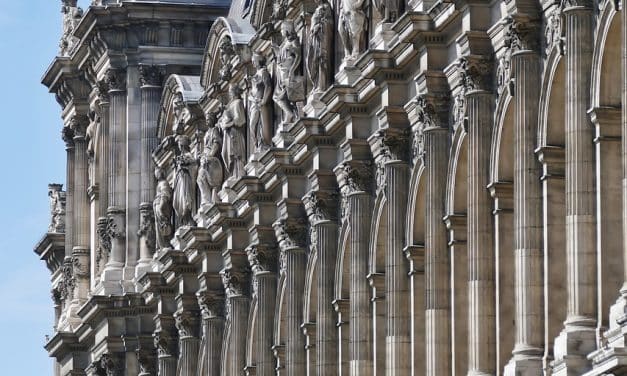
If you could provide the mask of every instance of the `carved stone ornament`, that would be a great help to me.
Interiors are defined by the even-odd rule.
[[[48,233],[64,233],[65,231],[66,198],[66,192],[62,191],[63,184],[48,184],[48,193],[50,204],[50,223],[48,229]]]
[[[102,217],[98,219],[96,230],[98,237],[98,247],[96,251],[95,260],[95,270],[96,274],[103,270],[108,260],[111,249],[111,239],[108,231],[108,227],[109,219],[105,217]]]
[[[198,304],[200,308],[203,319],[215,318],[216,317],[223,317],[224,313],[224,296],[213,293],[206,291],[197,292]]]
[[[118,376],[119,372],[120,362],[112,356],[108,354],[104,354],[100,359],[100,368],[104,371],[104,375],[109,376]]]
[[[51,297],[53,301],[54,305],[59,306],[61,305],[63,300],[62,293],[61,289],[58,286],[52,289],[51,290]]]
[[[365,13],[366,0],[341,0],[340,5],[340,9],[338,29],[344,48],[345,61],[350,61],[356,59],[363,50],[362,41],[365,35],[366,11]]]
[[[143,242],[142,246],[147,247],[150,251],[154,251],[155,247],[155,219],[151,205],[140,205],[140,221],[139,228],[137,234],[140,238],[140,242]]]
[[[389,22],[387,23],[395,22],[397,18],[399,13],[399,9],[400,5],[398,0],[374,0],[374,4],[377,9],[382,17],[382,22]]]
[[[539,37],[540,26],[539,22],[520,17],[512,17],[510,16],[505,19],[506,30],[504,43],[506,47],[511,49],[513,51],[525,50],[538,51],[540,42]]]
[[[106,78],[101,80],[96,83],[98,99],[99,99],[101,106],[103,103],[107,103],[110,101],[109,92],[109,86],[108,86]]]
[[[273,226],[279,245],[282,250],[295,247],[305,247],[307,238],[307,221],[304,219],[280,219],[273,224]]]
[[[230,85],[229,92],[229,102],[223,112],[218,124],[223,133],[222,156],[227,174],[228,178],[236,179],[242,177],[245,173],[244,165],[246,156],[246,147],[244,133],[244,127],[246,124],[246,112],[244,103],[241,97],[241,88],[236,85]]]
[[[255,70],[255,74],[250,79],[250,91],[249,95],[250,113],[249,130],[253,143],[256,152],[262,152],[267,150],[273,146],[272,138],[274,125],[273,122],[273,104],[272,99],[273,87],[272,78],[266,64],[266,58],[260,54],[255,54],[252,59]]]
[[[156,362],[154,350],[150,349],[138,349],[136,352],[140,370],[139,376],[156,376]]]
[[[338,194],[334,192],[316,191],[311,191],[302,198],[311,224],[314,225],[318,222],[323,221],[335,221],[338,219],[337,210],[337,206]]]
[[[509,90],[512,82],[511,77],[511,63],[512,49],[508,48],[501,57],[498,65],[496,74],[497,94],[500,98],[506,90]],[[511,89],[509,93],[512,93]]]
[[[561,5],[562,8],[564,9],[572,7],[578,7],[593,8],[594,4],[594,0],[562,0]]]
[[[386,129],[377,131],[376,136],[380,144],[381,155],[385,161],[396,160],[407,161],[409,154],[409,130],[401,130],[393,131],[390,129]]]
[[[193,217],[194,211],[196,207],[196,187],[195,180],[197,165],[197,161],[194,157],[190,147],[190,139],[185,135],[180,135],[176,137],[177,145],[177,154],[174,161],[176,173],[173,188],[173,207],[176,215],[178,226],[196,226]]]
[[[490,91],[492,82],[491,78],[492,64],[491,60],[481,57],[462,57],[459,62],[459,66],[462,84],[465,88],[467,94],[472,91]]]
[[[106,71],[105,81],[110,92],[117,92],[126,90],[126,71],[122,69],[115,69],[111,68]]]
[[[78,45],[79,39],[73,35],[76,28],[83,16],[83,10],[77,4],[77,0],[62,0],[62,6],[61,10],[62,16],[62,27],[63,33],[59,44],[60,50],[59,52],[61,56],[69,56]]]
[[[554,48],[558,48],[561,55],[565,54],[564,53],[564,42],[563,15],[561,7],[556,7],[551,13],[547,20],[545,34],[546,50],[547,54]]]
[[[76,279],[74,275],[74,271],[73,260],[70,258],[65,258],[62,269],[63,280],[59,283],[63,285],[60,287],[62,299],[66,300],[68,299],[72,299],[74,294],[74,290],[76,286]]]
[[[306,66],[309,77],[313,85],[311,91],[311,95],[324,92],[329,86],[331,79],[331,57],[333,53],[334,16],[332,7],[327,0],[316,0],[317,6],[311,19],[311,27],[309,35],[307,47]]]
[[[276,260],[275,251],[270,247],[266,245],[256,244],[249,246],[246,250],[247,255],[249,264],[254,274],[262,272],[272,271],[276,269]]]
[[[304,77],[298,74],[302,60],[302,51],[300,39],[296,32],[292,21],[284,20],[281,25],[282,42],[279,47],[273,46],[274,52],[276,56],[276,83],[273,95],[273,99],[282,111],[282,123],[287,124],[295,122],[299,118],[298,109],[296,103],[305,100],[305,86]]]
[[[89,277],[89,265],[88,254],[80,256],[73,256],[72,258],[73,270],[73,274],[75,278],[80,278]]]
[[[155,230],[156,246],[158,250],[169,246],[171,240],[173,235],[172,216],[173,209],[172,206],[172,202],[173,192],[166,179],[165,171],[162,169],[157,167],[155,170],[155,176],[157,180],[157,184],[155,196],[153,203],[153,214],[155,218]]]
[[[62,139],[68,149],[74,147],[74,132],[72,128],[68,126],[64,126],[62,129],[61,134]]]
[[[200,154],[199,169],[197,178],[197,182],[200,194],[201,207],[206,206],[219,201],[218,193],[224,181],[224,164],[221,153],[222,149],[222,134],[215,124],[214,114],[209,114],[207,124],[208,128],[204,135]]]
[[[224,286],[227,298],[243,295],[244,294],[243,277],[240,273],[233,272],[231,269],[225,269],[220,273],[222,280],[223,286]]]
[[[175,321],[175,325],[178,331],[181,338],[188,337],[195,337],[198,330],[198,318],[196,313],[187,310],[179,311],[174,314]]]
[[[227,82],[232,78],[232,73],[233,67],[231,61],[235,54],[235,50],[230,37],[226,35],[221,41],[219,45],[220,57],[221,64],[220,68],[218,72],[218,78],[220,81]]]
[[[456,129],[460,126],[464,126],[466,119],[466,109],[467,105],[466,92],[465,88],[462,86],[460,90],[455,97],[453,105],[453,120],[454,128]]]
[[[74,141],[79,140],[84,140],[86,136],[86,133],[90,123],[88,116],[84,115],[74,115],[70,122],[70,126],[73,132]]]
[[[155,333],[154,333],[153,337],[154,345],[157,351],[159,357],[170,357],[175,355],[175,344],[176,344],[175,340],[166,333],[160,331]]]
[[[344,162],[341,166],[339,171],[340,177],[340,181],[344,182],[348,194],[355,192],[370,192],[372,188],[373,178],[372,163],[368,161],[363,162],[361,161],[352,161],[348,162]]]
[[[140,84],[142,87],[147,86],[160,87],[162,83],[163,79],[165,75],[165,66],[149,65],[140,65],[139,68],[140,80]]]
[[[286,0],[273,0],[272,3],[272,9],[271,20],[274,21],[280,21],[284,19],[285,19],[288,7],[288,1]]]
[[[107,232],[110,239],[124,239],[126,235],[125,229],[124,214],[123,210],[119,210],[114,209],[109,211],[108,219]]]

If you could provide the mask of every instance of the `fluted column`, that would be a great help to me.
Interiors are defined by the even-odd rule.
[[[542,212],[541,168],[534,153],[537,136],[537,125],[540,90],[539,83],[541,76],[540,56],[538,52],[539,39],[538,32],[539,24],[525,20],[511,19],[506,38],[512,50],[511,65],[511,74],[514,81],[513,105],[514,115],[514,237],[515,259],[515,306],[516,340],[512,358],[506,368],[506,375],[536,375],[542,373],[542,361],[544,336],[543,293]]]
[[[155,194],[156,185],[152,157],[152,153],[158,144],[157,131],[157,124],[160,107],[161,94],[162,90],[161,85],[164,71],[163,67],[142,65],[139,67],[141,91],[141,151],[140,156],[141,162],[141,189],[140,193],[139,258],[136,274],[138,277],[150,268],[150,263],[155,247],[154,214],[152,204]]]
[[[592,62],[594,19],[592,1],[582,0],[576,1],[572,0],[564,10],[566,33],[566,131],[566,167],[565,175],[566,197],[566,230],[568,310],[564,329],[555,342],[556,373],[563,374],[583,371],[589,367],[585,355],[596,348],[595,327],[596,323],[596,256],[595,183],[594,131],[587,113],[590,102],[590,74]]]
[[[164,331],[157,331],[154,336],[154,343],[157,350],[158,357],[157,358],[157,368],[158,376],[177,376],[176,342],[177,340]]]
[[[198,356],[200,347],[200,343],[197,336],[198,330],[199,318],[197,312],[185,309],[174,314],[175,321],[179,336],[179,354],[177,370],[177,376],[197,376]]]
[[[490,91],[491,62],[481,58],[463,58],[461,64],[461,74],[466,96],[466,109],[468,140],[468,229],[469,309],[469,365],[468,375],[487,375],[495,373],[495,350],[496,344],[494,256],[493,221],[491,209],[492,201],[487,186],[489,180],[490,151],[493,119],[494,96]]]
[[[349,241],[350,253],[349,324],[349,375],[373,375],[372,316],[372,311],[370,299],[371,293],[371,288],[367,279],[368,273],[372,209],[372,182],[373,178],[372,165],[368,162],[350,161],[342,165],[338,172],[339,182],[347,201],[347,207],[343,209],[343,220],[348,222],[350,234]]]
[[[376,133],[373,150],[377,163],[377,187],[384,193],[386,200],[386,213],[388,220],[385,248],[385,285],[386,313],[385,340],[386,344],[385,353],[385,375],[408,375],[411,369],[410,308],[409,278],[408,274],[409,263],[403,252],[404,247],[406,215],[409,185],[409,165],[407,161],[409,153],[408,133],[404,130],[387,128]]]
[[[222,365],[227,376],[238,376],[242,374],[246,364],[246,334],[248,323],[249,300],[245,293],[245,289],[247,282],[243,274],[234,272],[232,269],[225,269],[222,273],[223,284],[226,292],[227,338],[226,364]]]
[[[247,250],[248,259],[253,273],[253,296],[257,303],[257,316],[255,319],[255,328],[256,348],[253,350],[255,354],[255,372],[256,376],[275,375],[275,360],[272,348],[274,344],[273,336],[274,330],[274,313],[276,306],[277,283],[275,269],[276,271],[276,251],[264,245],[257,244],[250,247]]]
[[[224,326],[224,319],[223,315],[224,307],[224,297],[215,293],[204,291],[200,291],[197,295],[202,317],[202,336],[199,354],[198,365],[198,375],[215,376],[220,376],[221,366],[221,360]]]
[[[74,196],[75,176],[75,156],[74,133],[73,129],[69,126],[65,126],[62,131],[62,138],[65,143],[66,153],[66,195],[65,218],[63,218],[65,222],[65,256],[70,257],[72,253],[73,241],[73,230],[74,226],[73,219]]]
[[[425,372],[429,375],[440,375],[451,374],[451,344],[450,335],[451,331],[450,264],[450,256],[448,250],[447,230],[443,218],[445,214],[446,171],[448,167],[448,135],[446,114],[447,102],[434,95],[423,95],[418,99],[417,108],[422,129],[424,142],[424,159],[426,179],[425,194],[425,276],[425,329],[426,357]]]
[[[305,375],[305,337],[301,328],[304,319],[303,312],[303,301],[305,281],[306,263],[307,258],[304,247],[302,234],[306,231],[305,220],[301,221],[294,219],[283,219],[274,223],[273,227],[280,247],[280,273],[284,275],[285,281],[285,292],[284,299],[286,307],[286,332],[285,355],[284,374],[290,376]],[[275,347],[283,345],[275,342]]]
[[[110,256],[103,273],[103,284],[105,288],[105,293],[121,293],[121,287],[119,282],[122,278],[122,270],[125,261],[126,247],[126,134],[126,83],[125,70],[118,70],[110,69],[107,73],[106,80],[109,90],[110,106],[109,110],[110,130],[110,137],[108,161],[109,168],[107,182],[107,189],[109,206],[107,210],[108,224],[108,232],[111,238],[111,249]]]
[[[90,258],[90,236],[89,219],[90,215],[89,200],[87,193],[88,181],[88,166],[87,143],[85,137],[85,133],[90,120],[85,115],[76,115],[72,120],[71,126],[73,130],[74,138],[74,184],[73,205],[72,260],[73,264],[75,285],[72,306],[77,310],[87,297],[89,292],[90,284],[89,274]]]

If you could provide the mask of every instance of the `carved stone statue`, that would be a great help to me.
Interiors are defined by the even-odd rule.
[[[256,69],[256,73],[251,79],[251,84],[249,100],[250,102],[250,130],[256,151],[261,151],[266,150],[272,146],[273,127],[272,110],[272,80],[266,65],[266,60],[264,56],[256,54],[253,57],[253,65]]]
[[[50,201],[50,209],[51,219],[48,231],[50,233],[64,233],[65,231],[66,193],[62,189],[62,184],[48,184],[48,194]]]
[[[287,20],[282,22],[281,34],[283,39],[281,45],[277,48],[273,46],[277,60],[276,86],[274,92],[273,99],[278,104],[282,111],[283,115],[283,124],[292,123],[298,118],[298,114],[296,102],[303,101],[305,96],[304,83],[303,77],[296,74],[300,66],[302,58],[301,45],[299,38],[295,31],[293,22]]]
[[[306,65],[309,77],[313,84],[311,94],[323,92],[328,88],[330,80],[330,72],[331,56],[333,52],[333,11],[330,4],[325,0],[315,0],[318,5],[311,19],[311,29],[307,53]]]
[[[153,203],[153,208],[155,219],[156,245],[158,250],[159,249],[169,246],[173,231],[172,224],[172,203],[173,193],[171,188],[166,179],[165,171],[158,167],[155,170],[155,176],[157,180],[156,194]]]
[[[399,12],[399,5],[400,5],[398,0],[374,0],[374,4],[377,9],[382,17],[382,22],[393,22],[397,19]]]
[[[72,35],[76,27],[80,21],[83,15],[83,10],[77,4],[77,0],[62,0],[62,6],[61,10],[63,23],[63,34],[59,46],[61,55],[68,55],[69,53],[74,47],[78,41],[78,39]]]
[[[231,85],[229,89],[229,102],[224,110],[219,122],[219,126],[223,133],[222,157],[227,171],[228,178],[238,178],[244,175],[244,162],[246,150],[245,148],[244,127],[246,123],[246,116],[244,104],[241,95],[241,89],[235,85]]]
[[[173,205],[178,221],[178,226],[194,226],[195,224],[192,217],[195,206],[195,189],[194,178],[197,162],[192,153],[190,147],[190,138],[184,135],[180,135],[176,137],[177,147],[177,154],[175,158],[175,166],[176,176],[175,174]]]
[[[200,165],[197,179],[197,183],[200,191],[201,199],[201,207],[218,201],[217,193],[221,187],[224,179],[224,167],[221,159],[222,143],[222,134],[220,128],[215,126],[215,114],[210,114],[207,121],[208,127],[203,140],[203,147],[200,159]]]
[[[218,78],[222,81],[229,81],[232,77],[232,68],[231,60],[235,55],[235,50],[231,38],[227,36],[221,42],[219,46],[220,54],[221,67],[218,73]]]
[[[364,28],[366,19],[366,14],[364,8],[365,0],[341,0],[340,6],[339,25],[338,29],[344,48],[345,56],[345,60],[355,59],[361,51],[361,44],[364,32]]]

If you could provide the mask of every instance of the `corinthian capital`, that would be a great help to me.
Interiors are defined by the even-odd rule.
[[[481,56],[467,56],[461,58],[459,61],[458,66],[461,78],[461,82],[467,93],[474,91],[491,91],[492,87],[492,60]]]
[[[222,282],[226,292],[226,296],[230,298],[236,296],[244,295],[245,291],[244,292],[245,282],[245,277],[242,273],[233,271],[231,268],[228,268],[223,270],[220,274],[221,274]]]
[[[275,271],[277,262],[276,253],[275,249],[267,245],[259,244],[255,244],[248,247],[246,251],[251,269],[255,274],[262,272],[271,271]]]
[[[106,71],[105,82],[109,90],[109,93],[113,92],[126,91],[126,71],[123,69],[114,69],[112,68]]]
[[[338,218],[338,209],[337,205],[339,197],[336,192],[320,191],[311,191],[302,198],[310,221],[312,225],[322,221],[336,221]]]
[[[592,9],[594,4],[593,0],[562,0],[561,5],[562,8],[565,9],[575,7],[580,7]]]
[[[76,140],[81,140],[85,138],[87,128],[89,125],[90,121],[87,115],[79,115],[77,114],[72,117],[70,124],[70,126],[73,132],[73,138]]]
[[[281,219],[275,222],[273,226],[280,248],[283,250],[296,247],[305,247],[307,238],[307,220],[301,219],[285,218],[287,219]]]
[[[207,319],[215,317],[223,317],[224,313],[224,295],[219,294],[205,290],[200,291],[196,294],[203,319]]]
[[[540,29],[541,25],[538,21],[529,19],[528,17],[516,16],[510,16],[505,19],[505,38],[504,43],[507,48],[511,48],[512,52],[523,50],[538,51],[540,43]]]
[[[143,87],[149,86],[156,87],[161,87],[163,79],[165,75],[165,67],[156,65],[139,65],[140,81],[140,85]]]
[[[345,194],[349,194],[355,192],[371,192],[374,174],[373,173],[373,164],[369,161],[358,161],[354,160],[345,162],[338,167],[336,171],[339,185],[343,188],[342,191]]]
[[[174,316],[175,320],[175,325],[178,331],[181,338],[186,337],[193,337],[197,335],[198,329],[199,319],[197,313],[186,310],[175,312]]]

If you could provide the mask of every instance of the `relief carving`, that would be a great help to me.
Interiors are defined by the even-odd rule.
[[[137,234],[139,237],[140,247],[145,248],[151,253],[155,250],[155,219],[152,206],[149,204],[142,204],[139,211],[140,213],[140,221],[139,228]]]
[[[304,76],[297,75],[302,59],[302,52],[300,40],[294,28],[293,22],[287,20],[282,22],[281,28],[282,42],[280,46],[273,46],[276,57],[277,70],[276,75],[276,83],[273,98],[282,111],[282,124],[287,124],[295,122],[299,117],[296,103],[305,100],[305,91]]]
[[[50,205],[50,223],[48,229],[48,233],[64,233],[65,231],[66,198],[66,192],[62,191],[63,184],[48,184],[48,193]]]
[[[231,61],[235,54],[235,50],[230,37],[226,36],[227,37],[223,38],[219,46],[221,66],[218,72],[218,78],[220,81],[227,82],[232,78],[232,73],[233,67]]]
[[[155,228],[156,246],[158,250],[169,246],[173,234],[172,221],[172,203],[173,193],[171,188],[167,181],[165,171],[158,167],[155,170],[155,176],[157,180],[156,194],[153,203],[153,210],[155,218]]]
[[[194,226],[195,223],[192,217],[196,206],[195,201],[195,181],[194,177],[196,172],[197,162],[192,153],[190,147],[190,139],[185,135],[180,135],[176,137],[177,147],[175,161],[175,177],[173,189],[173,207],[176,215],[178,226]]]
[[[465,88],[467,94],[472,91],[491,91],[492,80],[491,79],[492,65],[490,60],[486,58],[466,57],[462,57],[459,62],[459,66],[462,84]]]
[[[357,58],[362,51],[362,40],[364,37],[366,16],[365,9],[365,0],[341,0],[340,5],[340,9],[338,30],[344,47],[345,62],[350,62]]]
[[[225,164],[227,175],[227,179],[236,179],[241,177],[245,174],[244,163],[246,148],[244,134],[244,127],[246,124],[246,113],[243,101],[241,97],[241,89],[235,85],[231,85],[229,89],[229,102],[223,112],[219,122],[219,126],[223,133],[222,157]]]
[[[311,20],[311,28],[307,52],[307,57],[306,66],[309,77],[313,85],[311,91],[311,96],[324,92],[329,86],[331,79],[331,57],[334,51],[333,49],[334,17],[331,5],[325,0],[315,0],[317,5]]]
[[[109,220],[105,217],[98,218],[97,228],[96,229],[99,241],[98,247],[96,251],[95,262],[95,271],[96,275],[100,273],[104,268],[108,260],[111,249],[111,240],[110,236],[108,232],[108,224]]]
[[[217,194],[221,187],[224,180],[224,165],[221,159],[222,143],[222,135],[220,129],[215,126],[216,120],[216,113],[207,114],[207,122],[208,128],[204,135],[197,181],[200,193],[201,206],[207,206],[219,201]]]
[[[147,65],[139,65],[140,83],[141,86],[152,86],[157,87],[161,86],[163,79],[165,75],[165,66]]]
[[[336,203],[338,198],[337,193],[333,192],[317,191],[311,191],[302,198],[311,224],[315,224],[321,221],[334,221],[338,219]]]

